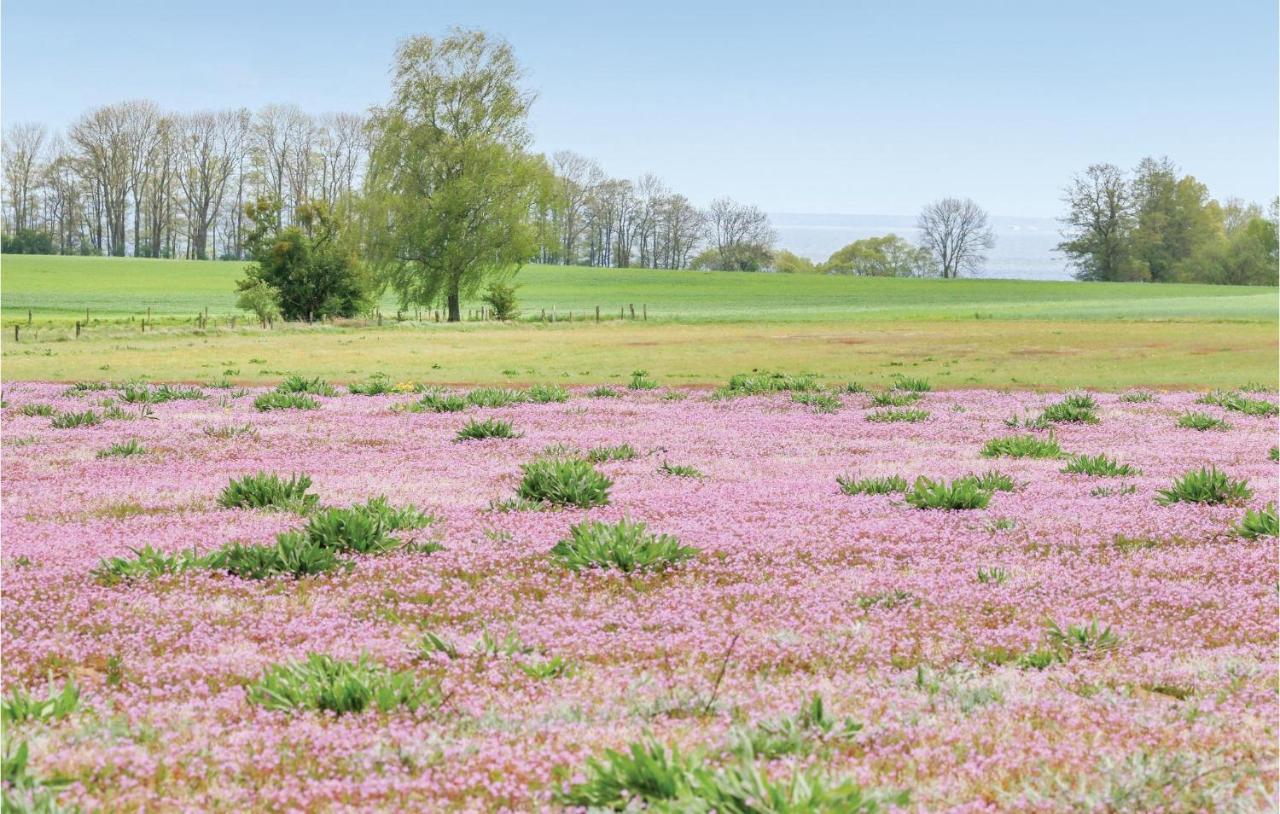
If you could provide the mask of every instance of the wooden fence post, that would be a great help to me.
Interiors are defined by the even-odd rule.
[[[642,321],[647,321],[647,304],[642,304]]]
[[[598,304],[595,308],[595,320],[598,324],[600,321],[600,308]]]
[[[629,306],[630,312],[630,318],[634,320],[635,316],[635,313],[634,304],[630,304]]]
[[[76,321],[75,326],[75,338],[79,338],[81,331],[81,323],[78,321]]]
[[[19,327],[16,323],[14,326],[14,341],[19,343]]]

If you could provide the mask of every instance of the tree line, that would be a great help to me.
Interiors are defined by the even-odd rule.
[[[1079,280],[1115,281],[1194,282],[1245,285],[1276,285],[1280,268],[1280,199],[1273,200],[1266,214],[1258,204],[1230,198],[1220,202],[1211,197],[1206,186],[1191,175],[1186,175],[1169,159],[1147,157],[1130,173],[1112,164],[1094,164],[1072,179],[1065,191],[1064,241],[1058,247],[1069,259]]]

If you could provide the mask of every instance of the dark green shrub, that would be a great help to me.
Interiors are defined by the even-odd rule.
[[[1238,534],[1248,539],[1256,539],[1260,537],[1276,537],[1280,532],[1280,524],[1277,517],[1276,504],[1272,502],[1262,509],[1255,511],[1250,509],[1246,511],[1240,523],[1236,528]]]
[[[607,504],[609,491],[613,481],[595,468],[589,461],[576,458],[540,458],[522,466],[522,478],[517,491],[518,498],[560,506],[570,505],[585,508]]]
[[[99,425],[103,422],[102,416],[91,410],[80,412],[70,412],[60,413],[53,417],[50,427],[62,429],[86,427]]]
[[[555,384],[536,384],[524,392],[524,400],[533,403],[561,403],[567,401],[570,395],[566,388]]]
[[[1194,429],[1200,431],[1213,430],[1224,431],[1230,429],[1230,424],[1205,413],[1189,412],[1181,415],[1178,420],[1177,425],[1182,428]]]
[[[663,474],[680,477],[697,478],[703,477],[703,473],[694,466],[673,464],[664,460],[662,464],[659,466],[658,471]]]
[[[308,475],[300,474],[284,479],[274,474],[262,472],[231,480],[218,499],[219,505],[226,508],[270,508],[303,512],[312,508],[318,500],[317,495],[307,493],[312,483]]]
[[[980,487],[973,478],[958,479],[949,484],[944,481],[935,481],[921,476],[904,495],[906,502],[913,507],[922,509],[957,510],[982,509],[986,507],[991,497],[991,492]]]
[[[883,409],[870,412],[866,416],[866,420],[870,422],[883,423],[903,422],[912,423],[921,422],[927,419],[930,415],[928,411],[917,409]]]
[[[625,573],[659,571],[697,556],[697,549],[681,545],[677,538],[663,534],[656,535],[648,533],[644,522],[632,522],[624,519],[615,524],[594,521],[577,524],[570,528],[570,536],[558,542],[551,551],[553,558],[562,566],[573,571],[594,568],[619,570]]]
[[[363,383],[351,383],[348,387],[348,393],[355,395],[375,396],[395,392],[395,389],[384,375],[376,374]]]
[[[631,460],[637,457],[637,452],[630,444],[624,443],[610,446],[600,446],[593,448],[588,452],[586,457],[588,461],[595,463],[611,461],[622,461]]]
[[[897,373],[892,379],[890,387],[894,390],[909,392],[922,393],[928,392],[932,389],[930,384],[926,379],[908,377]]]
[[[793,402],[810,406],[815,413],[835,413],[843,406],[839,397],[831,393],[813,392],[794,392],[791,397]]]
[[[296,374],[290,374],[276,388],[276,392],[287,394],[304,394],[329,397],[337,395],[336,389],[322,378],[318,377],[307,378]]]
[[[1128,464],[1122,464],[1104,454],[1099,454],[1095,456],[1081,455],[1073,456],[1069,462],[1061,471],[1070,474],[1084,474],[1092,476],[1111,477],[1121,477],[1141,474],[1138,469]]]
[[[894,475],[858,479],[848,476],[838,476],[836,479],[842,493],[849,495],[865,494],[870,495],[882,495],[905,492],[908,488],[906,480],[900,476]]]
[[[648,371],[644,370],[636,370],[632,372],[630,380],[627,387],[632,390],[651,390],[657,387],[657,381],[648,376]]]
[[[1231,504],[1242,503],[1252,497],[1253,492],[1245,479],[1238,480],[1230,478],[1227,474],[1212,466],[1188,472],[1176,479],[1170,488],[1158,491],[1157,503],[1164,505],[1180,502],[1207,504]]]
[[[457,394],[428,392],[419,401],[409,405],[407,409],[412,412],[457,412],[465,409],[469,403],[466,398]]]
[[[279,533],[273,545],[246,545],[235,541],[210,554],[204,561],[206,566],[214,570],[225,571],[240,578],[256,580],[285,575],[296,579],[325,573],[337,569],[350,569],[353,563],[338,558],[333,549],[311,539],[307,533],[300,531]]]
[[[296,409],[305,410],[318,409],[320,405],[315,399],[304,393],[285,393],[272,391],[257,396],[254,401],[254,407],[259,411],[265,411],[285,409]]]
[[[287,711],[326,711],[338,714],[359,713],[371,708],[386,714],[402,707],[411,711],[434,707],[442,702],[439,684],[432,679],[419,679],[412,671],[394,672],[364,656],[355,661],[338,660],[323,654],[311,653],[304,661],[294,661],[269,667],[260,680],[248,687],[248,697],[251,702],[269,709]]]
[[[1041,416],[1042,420],[1049,423],[1081,423],[1094,424],[1099,420],[1096,414],[1097,402],[1092,396],[1085,394],[1072,394],[1062,400],[1046,407]]]
[[[1020,435],[993,439],[987,441],[981,451],[982,457],[1045,458],[1057,458],[1064,454],[1055,437],[1042,438],[1032,435]]]
[[[127,457],[145,454],[147,451],[145,447],[135,439],[129,439],[128,441],[113,444],[107,449],[99,450],[96,454],[96,458],[123,457]]]
[[[501,321],[509,321],[515,319],[519,314],[519,310],[516,295],[517,286],[493,281],[488,287],[482,299],[491,307],[494,318]]]
[[[587,396],[594,398],[618,398],[623,395],[613,388],[606,386],[598,386],[587,392]]]
[[[489,418],[484,420],[471,419],[456,433],[456,440],[460,441],[471,440],[479,440],[496,438],[503,439],[510,439],[519,437],[519,433],[514,432],[512,423],[506,420]]]
[[[489,408],[496,408],[505,407],[520,403],[523,399],[521,394],[513,390],[501,388],[484,387],[474,389],[467,394],[467,402],[475,406]]]
[[[758,372],[759,373],[737,374],[733,375],[722,392],[728,395],[756,395],[788,391],[793,392],[816,392],[821,390],[821,384],[816,375],[805,373],[792,375],[780,373]]]

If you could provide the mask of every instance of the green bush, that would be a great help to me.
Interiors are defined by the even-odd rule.
[[[983,457],[1044,458],[1058,458],[1064,454],[1055,437],[1042,438],[1032,435],[1018,435],[988,440],[980,452]]]
[[[587,395],[592,398],[618,398],[623,395],[613,388],[606,386],[598,386],[589,391]]]
[[[981,489],[989,492],[998,491],[1011,492],[1016,490],[1016,483],[1012,477],[1004,473],[992,470],[981,474],[968,475],[959,480],[971,482]]]
[[[492,439],[493,438],[510,439],[519,437],[519,433],[514,432],[512,422],[506,420],[489,418],[484,420],[471,419],[456,433],[456,441]]]
[[[728,395],[755,395],[789,391],[790,392],[816,392],[821,390],[821,384],[816,375],[806,373],[791,375],[782,373],[757,372],[733,375],[722,392]]]
[[[287,394],[304,394],[329,397],[337,395],[336,389],[322,378],[318,377],[307,378],[296,374],[290,374],[276,388],[276,392]]]
[[[1268,459],[1273,462],[1280,461],[1280,447],[1273,446],[1269,449],[1268,454]]]
[[[492,282],[481,299],[492,308],[494,318],[501,321],[510,321],[519,316],[519,311],[516,294],[517,286],[498,282]]]
[[[57,414],[56,409],[51,405],[39,403],[28,403],[19,408],[19,413],[24,416],[33,417],[37,416],[44,417],[51,417]]]
[[[837,412],[843,405],[839,397],[831,393],[811,392],[794,392],[791,397],[793,402],[810,406],[815,413],[823,413],[828,414]]]
[[[1277,517],[1276,504],[1272,502],[1262,509],[1255,511],[1250,509],[1246,511],[1240,523],[1236,528],[1238,534],[1247,539],[1256,539],[1260,537],[1276,537],[1280,532],[1280,524]]]
[[[649,376],[648,371],[644,370],[636,370],[632,372],[630,380],[627,387],[632,390],[650,390],[655,389],[658,385],[656,381]]]
[[[348,393],[355,395],[375,396],[395,392],[395,389],[384,375],[376,374],[363,383],[351,383],[348,387]]]
[[[408,410],[412,412],[457,412],[465,409],[469,402],[465,397],[456,394],[448,393],[427,392],[419,401],[409,405]]]
[[[562,566],[573,571],[594,568],[619,570],[625,573],[659,571],[697,556],[697,549],[681,545],[677,538],[663,534],[656,535],[648,533],[644,522],[632,522],[624,519],[615,524],[594,521],[577,524],[570,528],[570,536],[558,542],[551,551],[553,558]]]
[[[981,509],[987,507],[992,493],[978,485],[977,481],[971,478],[958,479],[949,484],[944,481],[935,481],[921,476],[904,495],[906,502],[913,507],[922,509],[958,510]]]
[[[336,569],[350,569],[353,563],[338,558],[333,550],[314,540],[302,530],[280,533],[273,545],[249,545],[233,542],[210,554],[204,561],[206,566],[214,570],[225,571],[240,578],[257,580],[284,575],[299,578],[326,573]]]
[[[8,694],[0,698],[0,721],[7,727],[28,721],[49,722],[60,720],[76,712],[80,707],[81,694],[79,688],[73,679],[69,679],[60,687],[54,686],[51,680],[44,696],[34,695],[17,686]]]
[[[100,425],[103,421],[103,417],[91,410],[80,412],[66,412],[57,414],[51,421],[51,427],[61,429],[86,427]]]
[[[678,477],[699,478],[703,477],[703,473],[695,467],[688,465],[671,464],[670,462],[664,460],[658,469],[659,473]]]
[[[527,389],[524,394],[524,400],[533,403],[561,403],[567,401],[570,395],[565,387],[555,384],[537,384]]]
[[[497,408],[510,406],[522,402],[523,398],[521,394],[513,390],[501,388],[484,387],[471,390],[466,397],[468,403],[475,406],[489,408]]]
[[[595,468],[589,461],[576,458],[540,458],[521,466],[522,478],[517,491],[517,497],[526,500],[560,506],[570,505],[585,508],[608,504],[609,489],[614,482]]]
[[[204,566],[205,560],[196,554],[194,549],[173,554],[169,554],[147,544],[140,548],[131,548],[133,557],[115,557],[102,559],[97,567],[92,571],[92,575],[101,582],[108,585],[134,579],[151,578],[163,575],[180,573]]]
[[[1176,479],[1169,489],[1159,490],[1157,500],[1162,506],[1178,502],[1185,502],[1203,504],[1233,504],[1242,503],[1252,497],[1253,493],[1246,480],[1231,479],[1227,474],[1213,466],[1188,472]]]
[[[898,374],[893,377],[890,385],[893,390],[918,393],[923,393],[931,391],[931,385],[926,379],[908,377],[904,375]]]
[[[248,508],[253,509],[268,508],[304,512],[310,510],[318,500],[317,496],[307,492],[313,482],[307,474],[298,474],[286,480],[274,474],[262,472],[231,480],[218,497],[218,505],[227,508]]]
[[[928,411],[917,409],[883,409],[867,413],[866,421],[880,423],[889,423],[900,422],[913,423],[925,421],[931,415]]]
[[[619,445],[593,447],[586,455],[588,461],[595,463],[611,461],[622,461],[631,460],[637,457],[637,452],[629,443],[617,444]]]
[[[909,391],[887,391],[879,393],[871,394],[870,403],[872,407],[906,407],[916,404],[922,397],[921,393]]]
[[[253,703],[276,711],[326,711],[338,714],[359,713],[371,708],[386,714],[402,707],[411,711],[438,706],[442,701],[439,685],[435,680],[418,678],[412,671],[394,672],[364,656],[354,661],[339,660],[323,654],[312,653],[304,660],[270,666],[260,680],[248,687],[248,699]]]
[[[285,409],[291,409],[310,410],[319,408],[319,403],[309,395],[302,393],[285,393],[273,391],[257,396],[254,401],[254,407],[259,411],[265,411]]]
[[[1092,396],[1085,394],[1074,394],[1048,406],[1041,414],[1043,421],[1051,423],[1081,423],[1094,424],[1099,420],[1096,414],[1097,402]]]
[[[1081,455],[1074,455],[1061,471],[1070,474],[1081,474],[1104,477],[1119,477],[1139,475],[1141,471],[1129,464],[1122,464],[1104,454],[1099,454],[1095,456]]]
[[[858,479],[849,476],[838,476],[836,479],[842,493],[849,495],[865,494],[870,495],[884,495],[904,492],[909,488],[906,480],[900,476],[895,475]]]
[[[1231,425],[1224,421],[1204,413],[1188,412],[1181,415],[1178,420],[1177,426],[1200,431],[1213,430],[1224,431],[1230,429]]]
[[[130,439],[127,441],[113,444],[107,449],[100,450],[95,454],[98,459],[113,457],[127,457],[145,454],[147,451],[145,447],[135,439]]]

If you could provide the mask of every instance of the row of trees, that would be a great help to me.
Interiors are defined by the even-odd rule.
[[[1064,241],[1058,247],[1075,266],[1077,279],[1107,281],[1198,282],[1255,285],[1276,285],[1280,269],[1280,200],[1273,201],[1267,214],[1259,205],[1231,199],[1220,202],[1211,197],[1206,186],[1190,175],[1185,175],[1167,158],[1145,158],[1131,173],[1111,164],[1094,164],[1072,180],[1065,193]]]
[[[246,110],[169,114],[150,101],[129,101],[100,107],[79,117],[64,134],[51,136],[41,124],[18,124],[8,128],[4,142],[6,250],[183,258],[244,257],[247,231],[253,227],[243,212],[247,203],[263,196],[280,201],[283,214],[291,223],[299,206],[319,200],[335,208],[359,186],[367,151],[364,119],[352,114],[309,115],[292,106],[271,105],[253,114]]]

